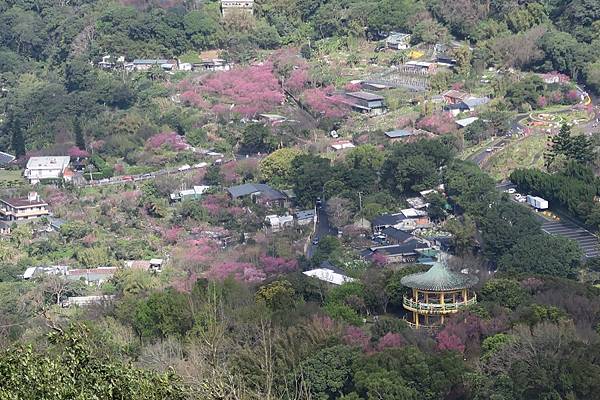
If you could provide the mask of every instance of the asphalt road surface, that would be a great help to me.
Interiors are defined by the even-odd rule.
[[[600,245],[599,238],[586,229],[579,225],[574,221],[569,220],[567,216],[561,215],[561,221],[550,220],[538,213],[534,213],[536,217],[542,224],[541,230],[547,234],[565,237],[578,243],[583,253],[585,258],[589,258],[600,257]],[[505,182],[496,185],[497,190],[502,191],[517,187],[510,182]],[[523,203],[518,203],[521,204],[534,212],[532,208]],[[514,197],[511,197],[515,202]]]
[[[307,250],[306,256],[310,259],[314,253],[317,247],[312,242],[315,238],[319,238],[319,240],[329,235],[333,236],[337,236],[337,229],[331,226],[329,222],[327,214],[324,207],[322,207],[317,209],[317,223],[316,230],[310,245]]]

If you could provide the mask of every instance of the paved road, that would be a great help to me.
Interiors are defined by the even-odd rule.
[[[494,148],[498,146],[504,146],[508,143],[509,139],[507,138],[499,138],[494,141],[485,149],[483,149],[479,152],[469,157],[469,160],[480,166],[486,161],[488,157],[495,153],[495,150],[491,152],[487,152],[487,148]]]
[[[329,235],[333,236],[337,236],[337,229],[331,226],[329,222],[327,214],[324,207],[317,209],[317,223],[315,235],[312,237],[321,239]],[[306,256],[310,259],[314,253],[317,246],[313,244],[311,240],[311,243],[307,250]]]
[[[560,221],[551,220],[538,213],[534,213],[536,217],[542,224],[541,230],[547,234],[561,236],[576,241],[581,248],[585,258],[589,258],[600,257],[600,242],[598,237],[566,216],[562,215]],[[516,188],[516,186],[510,182],[507,182],[496,185],[496,188],[500,191],[504,191],[511,188]],[[519,203],[531,210],[533,212],[532,208],[525,204]],[[510,197],[514,202],[514,197]]]

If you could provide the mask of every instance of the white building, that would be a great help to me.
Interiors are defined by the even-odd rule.
[[[62,179],[65,171],[68,167],[70,160],[70,156],[45,156],[41,157],[32,157],[29,159],[24,172],[24,176],[33,184],[39,183],[41,180],[50,179]]]
[[[293,226],[294,220],[293,216],[289,215],[282,216],[274,215],[268,215],[265,217],[265,221],[270,228],[271,228],[272,232],[277,232],[288,227]]]
[[[17,221],[33,219],[49,215],[48,203],[40,199],[39,195],[35,192],[30,192],[26,198],[4,198],[0,199],[0,219],[7,221]]]
[[[331,144],[331,148],[336,151],[337,151],[354,148],[355,146],[353,143],[348,140],[339,140]]]
[[[231,14],[237,12],[242,12],[249,13],[251,16],[253,13],[254,0],[221,0],[221,4],[222,12],[223,17],[226,17]]]
[[[339,273],[327,268],[319,268],[307,271],[304,271],[303,274],[331,284],[337,285],[341,285],[344,283],[351,282],[355,281],[355,279]]]

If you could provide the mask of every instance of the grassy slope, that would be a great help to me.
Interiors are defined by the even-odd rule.
[[[518,168],[543,168],[543,154],[546,148],[547,139],[545,134],[538,133],[522,139],[508,143],[506,147],[490,157],[484,168],[495,180],[501,180],[509,176],[512,171]]]

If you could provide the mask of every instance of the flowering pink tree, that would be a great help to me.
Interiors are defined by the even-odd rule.
[[[250,283],[255,283],[263,281],[266,277],[264,273],[256,268],[253,264],[240,262],[229,261],[213,265],[206,273],[207,278],[215,280],[223,280],[231,277],[239,281]]]
[[[178,241],[184,229],[178,226],[175,226],[170,228],[165,229],[162,233],[162,235],[165,241],[170,244],[174,244]]]
[[[387,263],[387,258],[382,254],[375,252],[372,256],[371,260],[373,263],[375,265],[380,267],[386,265]]]
[[[181,293],[186,293],[190,294],[192,291],[195,284],[198,279],[198,275],[194,272],[188,272],[185,277],[175,279],[172,283],[172,287],[177,291]]]
[[[207,195],[203,197],[202,204],[203,208],[207,211],[209,215],[213,216],[217,216],[222,215],[224,211],[229,205],[229,198],[224,194],[210,194],[212,195]]]
[[[387,348],[394,348],[404,346],[405,342],[403,338],[400,334],[388,332],[387,334],[381,337],[377,345],[377,351],[381,351]]]
[[[437,343],[437,348],[440,350],[456,351],[464,354],[465,349],[465,345],[458,336],[450,333],[446,330],[442,330],[436,337]]]
[[[345,102],[345,99],[340,95],[334,94],[334,87],[328,86],[330,87],[309,89],[303,92],[302,99],[306,105],[317,113],[329,118],[340,118],[348,114],[349,108]]]
[[[261,65],[255,65],[217,73],[210,76],[196,89],[200,93],[215,96],[219,99],[212,111],[218,114],[224,114],[230,112],[246,117],[251,117],[260,112],[266,112],[281,104],[284,99],[284,94],[276,77],[273,72],[273,63],[266,62]]]
[[[368,351],[370,348],[370,336],[362,329],[358,327],[354,326],[348,326],[345,331],[341,341],[350,346],[356,346],[361,347],[364,351]]]
[[[289,260],[281,257],[262,256],[260,259],[260,263],[262,264],[263,270],[267,275],[274,275],[296,271],[298,267],[298,262],[294,259]]]
[[[183,103],[187,105],[193,106],[200,109],[209,109],[209,104],[200,94],[193,90],[187,90],[180,95],[180,98]]]
[[[360,91],[361,89],[361,85],[358,83],[348,83],[344,86],[344,90],[348,92],[353,92]]]
[[[550,94],[549,101],[553,104],[560,104],[563,100],[563,94],[559,91],[555,91]]]
[[[163,147],[167,148],[174,151],[179,151],[184,150],[189,147],[188,145],[183,137],[174,132],[164,132],[155,135],[149,138],[146,142],[146,148],[151,150],[156,149]]]
[[[124,165],[120,163],[116,163],[115,165],[114,163],[114,170],[116,175],[120,175],[124,174],[125,170]]]
[[[546,97],[544,96],[539,96],[537,100],[537,105],[539,108],[543,108],[547,106],[548,105],[548,101]]]
[[[79,149],[77,146],[72,146],[68,151],[68,155],[73,158],[84,158],[89,157],[89,153],[87,151]]]
[[[574,89],[571,89],[573,90],[569,90],[566,94],[565,97],[568,102],[572,104],[576,103],[580,101],[580,96],[578,91]]]
[[[223,177],[224,182],[229,185],[238,182],[241,178],[238,172],[237,161],[234,161],[223,164],[221,168],[221,173]]]
[[[403,128],[407,126],[412,125],[413,121],[412,119],[404,116],[397,119],[396,126],[398,128]]]
[[[309,76],[308,72],[309,66],[307,61],[300,56],[297,48],[285,48],[275,52],[271,57],[273,64],[275,73],[276,73],[286,89],[296,94],[306,87],[309,80]]]
[[[174,264],[179,265],[183,270],[192,271],[200,270],[203,267],[207,266],[214,262],[215,258],[219,253],[219,244],[214,240],[206,238],[195,240],[188,240],[183,243],[177,245],[173,252],[174,258]]]
[[[456,131],[456,125],[450,113],[436,113],[429,116],[423,118],[417,122],[417,127],[437,134],[447,134]]]
[[[309,80],[308,70],[304,68],[297,68],[299,69],[294,69],[285,83],[287,88],[291,91],[295,93],[299,93],[307,84]]]
[[[97,239],[96,235],[93,233],[89,233],[81,239],[82,244],[86,247],[91,247],[96,243]]]
[[[454,318],[449,319],[441,332],[437,336],[438,348],[442,350],[454,350],[462,352],[471,347],[479,345],[481,337],[484,331],[484,325],[481,319],[474,314],[466,312]]]

